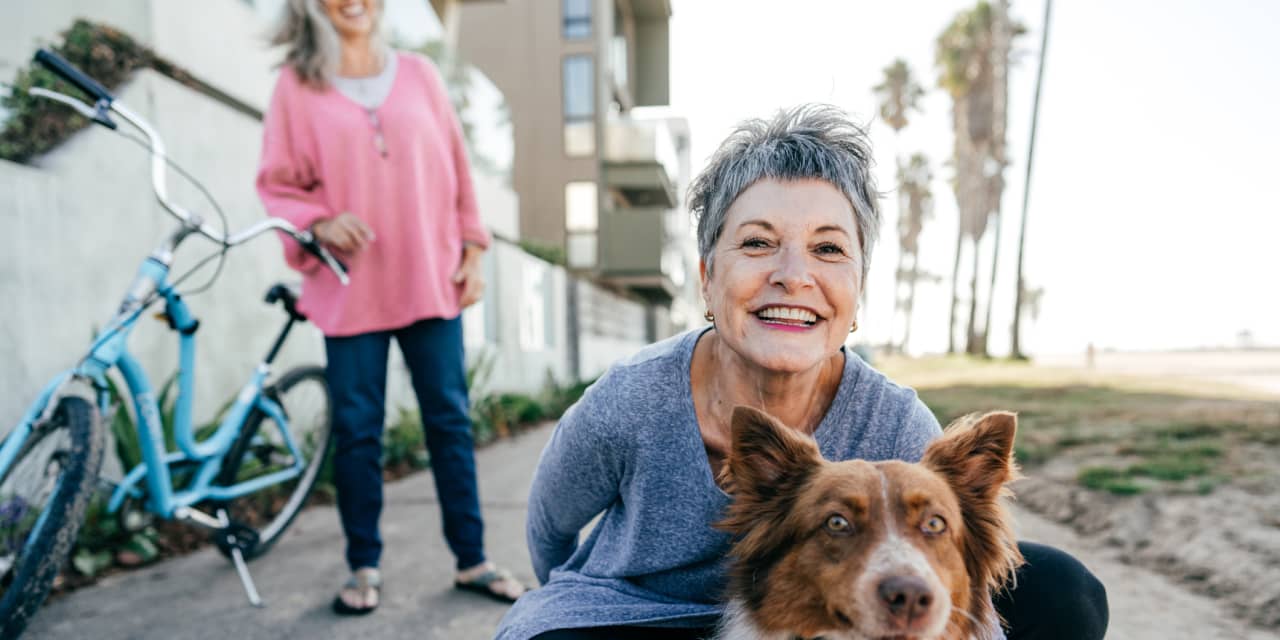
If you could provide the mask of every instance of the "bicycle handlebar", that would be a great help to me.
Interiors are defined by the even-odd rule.
[[[234,235],[229,236],[207,224],[199,217],[168,198],[165,145],[161,137],[146,120],[131,111],[98,83],[52,51],[39,49],[34,60],[98,100],[96,108],[72,96],[44,89],[32,89],[31,94],[65,103],[84,114],[98,113],[104,115],[91,120],[113,129],[115,124],[105,117],[106,109],[114,112],[146,136],[152,159],[151,168],[153,192],[163,208],[180,221],[185,228],[204,236],[225,248],[240,244],[268,230],[278,230],[291,236],[335,273],[344,286],[349,283],[346,266],[315,240],[310,231],[299,230],[286,220],[279,218],[268,218]]]
[[[35,61],[41,64],[50,70],[98,101],[113,102],[114,98],[101,84],[77,69],[63,58],[50,50],[40,48],[35,55]]]

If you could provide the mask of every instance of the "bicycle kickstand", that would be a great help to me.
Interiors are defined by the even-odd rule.
[[[222,535],[227,536],[226,541],[231,557],[248,599],[252,606],[261,608],[265,606],[259,595],[249,571],[237,538],[229,529],[231,523],[225,509],[218,509],[217,516],[223,531]]]

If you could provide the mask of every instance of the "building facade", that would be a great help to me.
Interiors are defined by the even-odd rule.
[[[457,48],[462,58],[480,69],[500,88],[511,107],[514,142],[513,186],[520,199],[520,231],[523,239],[562,251],[568,268],[576,275],[588,277],[649,306],[643,336],[651,341],[689,326],[688,283],[696,278],[689,255],[689,226],[681,204],[688,177],[689,133],[687,123],[665,109],[669,102],[669,0],[507,0],[490,2],[466,2],[457,5]],[[571,317],[591,321],[590,306],[584,302]]]

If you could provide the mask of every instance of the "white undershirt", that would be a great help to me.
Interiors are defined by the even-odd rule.
[[[378,74],[372,76],[356,77],[347,77],[335,75],[331,80],[334,88],[353,101],[368,110],[374,110],[381,106],[390,94],[396,74],[398,56],[392,50],[387,50],[384,55],[385,63]]]

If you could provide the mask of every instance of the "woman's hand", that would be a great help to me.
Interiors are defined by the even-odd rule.
[[[364,250],[374,238],[374,234],[372,230],[365,222],[349,212],[343,212],[337,216],[320,220],[312,225],[311,230],[317,241],[331,249],[334,249],[349,255],[354,255]]]
[[[458,269],[453,276],[452,281],[461,288],[459,307],[464,309],[479,301],[483,292],[484,283],[481,271],[481,256],[484,249],[475,245],[468,244],[464,246],[462,261]]]

